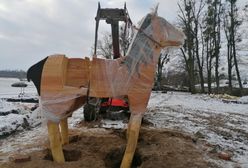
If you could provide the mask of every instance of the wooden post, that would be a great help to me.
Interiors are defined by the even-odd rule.
[[[55,122],[48,121],[47,127],[48,125],[48,130],[50,145],[51,150],[53,158],[53,160],[59,163],[64,163],[65,161],[63,152],[62,147],[61,141],[60,139],[59,124],[53,123]]]
[[[128,140],[126,148],[121,165],[120,167],[123,168],[130,168],[132,163],[133,157],[136,149],[139,133],[140,128],[142,119],[142,115],[135,115],[131,114],[130,120],[128,126],[129,127],[127,131],[128,136]]]
[[[60,121],[61,138],[62,144],[63,145],[69,144],[69,140],[68,127],[68,118],[67,117],[63,119]]]

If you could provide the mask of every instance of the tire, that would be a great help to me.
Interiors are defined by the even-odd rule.
[[[129,117],[128,109],[129,108],[116,106],[114,107],[115,106],[111,107],[107,110],[106,114],[106,118],[112,120],[119,120],[128,119]]]
[[[96,107],[95,106],[90,104],[86,104],[84,107],[84,120],[87,121],[92,121],[97,119],[97,114]]]
[[[110,111],[106,112],[106,118],[114,121],[121,120],[125,119],[126,117],[126,116],[125,112],[121,110],[122,111]]]

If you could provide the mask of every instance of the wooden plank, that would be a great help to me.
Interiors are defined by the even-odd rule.
[[[89,58],[82,59],[78,58],[70,58],[67,67],[66,80],[66,84],[64,84],[68,86],[79,87],[88,87],[89,77],[89,70],[90,62]]]
[[[68,59],[63,55],[54,55],[49,57],[44,65],[42,74],[41,87],[41,93],[46,92],[55,92],[63,89],[64,84],[66,79],[66,68],[68,63]]]
[[[116,62],[113,60],[101,59],[97,58],[93,58],[91,66],[90,79],[90,96],[97,97],[112,97],[114,93],[112,93],[116,90],[110,86],[113,86],[113,81],[116,74],[117,68],[117,62]]]

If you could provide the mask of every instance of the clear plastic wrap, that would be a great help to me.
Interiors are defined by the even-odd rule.
[[[72,112],[76,109],[75,107],[75,103],[76,99],[82,96],[82,95],[86,95],[85,89],[83,88],[78,90],[78,93],[73,93],[69,95],[67,94],[56,93],[43,95],[41,96],[39,104],[42,111],[47,119],[57,123],[63,118],[71,116]]]
[[[83,59],[79,59],[75,60],[69,59],[62,55],[58,55],[49,57],[43,69],[41,87],[41,106],[47,118],[52,121],[57,122],[63,118],[70,116],[74,109],[85,103],[85,99],[78,99],[86,96],[95,97],[110,97],[127,96],[131,112],[135,114],[143,114],[146,110],[147,105],[153,85],[157,62],[162,48],[167,47],[180,46],[183,42],[184,38],[184,34],[178,30],[162,18],[152,14],[148,14],[142,21],[139,28],[137,28],[135,34],[127,52],[127,56],[112,60],[95,58],[91,61]]]

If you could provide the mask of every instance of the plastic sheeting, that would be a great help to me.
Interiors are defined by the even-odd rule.
[[[75,107],[75,100],[83,95],[85,95],[86,94],[84,89],[81,90],[81,94],[80,92],[76,94],[66,95],[60,93],[47,95],[40,98],[39,104],[42,111],[47,119],[57,123],[63,118],[71,116],[72,112],[76,109],[72,109]]]
[[[43,70],[42,79],[50,70],[56,72],[52,76],[47,77],[46,81],[53,80],[52,77],[58,72],[54,68],[61,68],[57,66],[62,66],[61,72],[63,75],[56,77],[55,83],[58,81],[64,83],[63,86],[55,91],[49,88],[53,83],[46,85],[41,93],[41,99],[40,104],[44,113],[48,120],[55,122],[59,122],[63,118],[70,116],[76,106],[83,104],[85,102],[76,103],[76,99],[87,95],[87,89],[89,89],[89,96],[94,97],[107,97],[128,96],[130,108],[131,112],[135,114],[143,114],[146,110],[147,105],[153,85],[156,67],[163,43],[165,48],[175,45],[182,44],[185,35],[162,18],[149,13],[142,21],[139,27],[136,31],[127,53],[128,56],[113,60],[94,58],[83,73],[78,73],[78,78],[85,73],[89,73],[89,80],[82,83],[89,83],[89,88],[78,89],[78,92],[73,91],[69,94],[63,94],[63,88],[68,84],[68,80],[74,80],[71,78],[66,78],[66,72],[71,71],[66,64],[69,64],[67,60],[63,60],[61,64],[57,63],[48,70]],[[77,80],[77,75],[73,77]],[[168,44],[170,41],[175,43]],[[49,57],[48,60],[53,57]],[[88,67],[89,72],[87,70]]]

